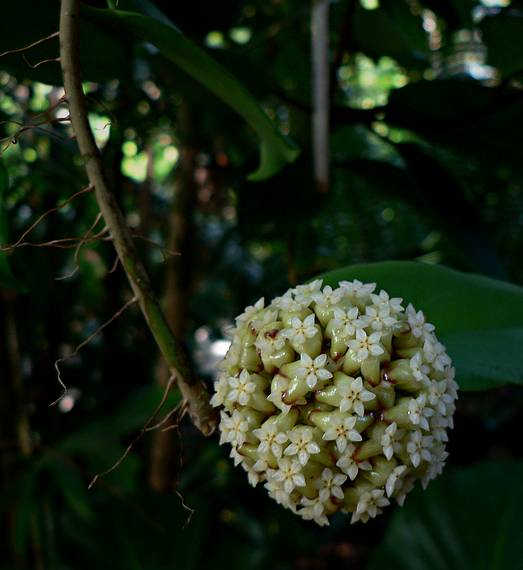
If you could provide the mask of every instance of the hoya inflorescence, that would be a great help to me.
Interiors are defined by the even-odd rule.
[[[318,280],[289,290],[266,307],[262,298],[237,318],[230,348],[221,366],[221,374],[216,383],[212,404],[221,408],[220,443],[232,444],[231,457],[246,470],[251,484],[264,483],[271,497],[303,518],[325,526],[329,516],[338,511],[352,513],[352,522],[373,519],[393,499],[402,504],[418,478],[424,487],[442,471],[446,458],[447,429],[451,428],[457,390],[450,358],[422,313],[409,305],[404,309],[401,298],[392,298],[383,290],[375,294],[375,284],[342,281],[335,290]]]

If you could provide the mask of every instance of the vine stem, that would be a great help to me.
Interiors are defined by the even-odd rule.
[[[60,57],[66,98],[68,102],[72,126],[85,167],[89,182],[94,188],[97,202],[105,222],[113,238],[113,243],[119,259],[150,330],[171,371],[176,377],[178,386],[184,399],[188,402],[189,413],[195,425],[205,435],[210,435],[216,427],[216,415],[209,402],[209,393],[205,385],[195,376],[186,353],[171,331],[158,301],[152,288],[150,280],[134,246],[132,236],[114,196],[108,186],[100,153],[88,121],[85,96],[82,88],[79,58],[79,0],[62,0],[60,15]]]

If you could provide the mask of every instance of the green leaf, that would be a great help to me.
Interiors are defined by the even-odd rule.
[[[449,334],[443,336],[444,342],[455,363],[457,378],[461,382],[460,378],[466,378],[467,384],[466,388],[470,390],[482,390],[496,387],[511,382],[523,384],[523,360],[520,355],[523,345],[523,328],[509,328],[507,329],[493,329],[486,331],[468,331]]]
[[[7,170],[2,160],[0,160],[0,246],[6,245],[8,237],[8,223],[7,210],[5,204],[5,193],[7,192],[9,185]],[[13,274],[7,259],[7,256],[5,252],[0,251],[0,288],[10,289],[20,292],[25,290],[21,283],[16,278]]]
[[[377,263],[354,265],[328,273],[323,276],[325,284],[336,285],[339,281],[357,279],[366,282],[376,282],[379,287],[385,289],[390,295],[402,297],[406,303],[412,303],[415,308],[424,312],[428,320],[435,325],[438,338],[446,345],[457,370],[457,381],[462,389],[475,390],[504,385],[508,382],[523,384],[523,352],[521,346],[523,323],[523,288],[509,283],[492,279],[475,274],[464,273],[441,266],[401,261],[390,261]]]
[[[385,567],[400,570],[503,570],[520,567],[523,556],[523,520],[521,516],[521,506],[523,498],[523,461],[501,461],[496,463],[485,462],[473,467],[446,472],[443,476],[431,483],[427,491],[417,489],[407,499],[404,507],[396,511],[392,518],[383,542],[371,559],[368,570],[380,570]]]
[[[288,139],[279,133],[269,118],[249,91],[230,73],[203,50],[187,38],[176,28],[156,19],[133,12],[118,10],[103,10],[85,7],[83,12],[84,16],[107,25],[123,29],[144,41],[152,44],[168,59],[208,89],[243,117],[259,136],[261,143],[261,156],[259,169],[248,177],[252,180],[262,180],[275,174],[287,163],[293,161],[299,154],[297,147]]]

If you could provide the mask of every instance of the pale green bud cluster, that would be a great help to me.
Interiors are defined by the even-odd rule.
[[[335,290],[318,280],[289,290],[266,307],[262,298],[237,318],[230,348],[220,368],[222,373],[216,382],[212,405],[221,408],[220,443],[232,444],[231,457],[246,470],[251,484],[264,483],[271,497],[303,518],[328,525],[328,517],[338,511],[352,513],[352,522],[374,518],[393,498],[401,505],[418,478],[424,487],[441,472],[448,454],[445,449],[457,397],[457,387],[450,359],[434,334],[434,326],[426,322],[423,313],[382,291],[375,295],[375,284],[342,281]]]

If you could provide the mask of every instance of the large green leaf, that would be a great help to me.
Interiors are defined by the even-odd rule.
[[[431,483],[427,491],[417,490],[407,498],[406,504],[393,515],[384,540],[371,559],[368,570],[380,570],[387,567],[396,570],[504,570],[511,568],[520,568],[523,557],[523,520],[521,513],[523,494],[523,462],[519,461],[483,462],[473,467],[446,472],[443,476]]]
[[[458,379],[461,384],[466,380],[466,388],[472,390],[480,390],[498,386],[510,382],[523,384],[523,361],[521,354],[523,343],[523,327],[518,328],[505,328],[452,333],[444,336],[444,342],[454,361]]]
[[[261,158],[258,170],[250,175],[250,180],[260,180],[270,177],[280,170],[286,163],[291,162],[298,156],[299,150],[291,141],[279,133],[269,118],[252,95],[233,75],[174,27],[160,20],[134,12],[119,10],[103,10],[91,8],[85,8],[83,13],[86,18],[130,33],[141,40],[152,44],[168,59],[208,89],[242,116],[258,135],[261,142]]]
[[[523,287],[473,274],[464,273],[441,266],[401,261],[384,262],[349,266],[324,275],[324,283],[334,285],[343,280],[359,279],[366,282],[375,282],[394,296],[399,296],[425,313],[429,321],[435,324],[438,336],[447,347],[457,369],[457,380],[461,388],[467,390],[483,389],[502,385],[508,382],[523,384],[523,352],[520,347],[523,336]]]
[[[5,194],[8,188],[9,183],[7,170],[2,160],[0,158],[0,246],[5,245],[8,237],[8,225],[7,212],[5,204]],[[13,274],[7,259],[6,252],[0,251],[0,288],[4,288],[19,291],[24,291],[23,287]]]

